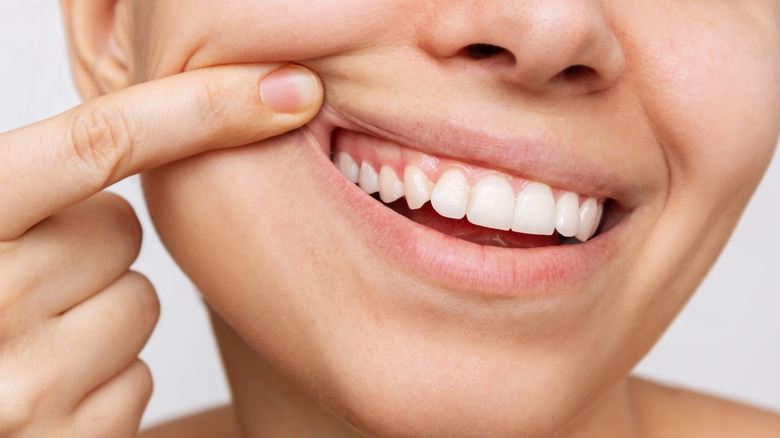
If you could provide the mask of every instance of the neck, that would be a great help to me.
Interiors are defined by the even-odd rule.
[[[362,435],[303,393],[281,373],[254,350],[223,320],[212,310],[211,317],[214,331],[218,341],[233,395],[233,406],[243,438],[256,438],[270,436],[313,436],[358,437]],[[643,436],[640,432],[627,377],[616,385],[600,400],[573,422],[558,438],[622,438]]]
[[[636,406],[635,398],[631,390],[630,377],[625,377],[605,394],[601,399],[582,414],[561,434],[556,438],[620,438],[631,437],[638,438],[647,436],[642,430],[640,419]]]
[[[302,437],[311,436],[360,437],[357,432],[300,391],[281,373],[254,350],[221,318],[215,312],[211,311],[212,324],[220,349],[231,389],[235,414],[244,438],[276,436],[287,436]]]

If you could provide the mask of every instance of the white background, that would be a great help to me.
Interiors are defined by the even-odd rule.
[[[776,159],[726,251],[698,293],[653,351],[637,368],[638,374],[724,396],[780,411],[780,274],[780,195],[780,160]],[[114,187],[134,204],[145,228],[144,248],[135,268],[149,276],[158,289],[162,306],[161,320],[142,357],[152,366],[156,389],[144,420],[147,425],[195,410],[228,402],[229,394],[202,304],[191,285],[163,250],[150,224],[139,192],[137,179],[133,178]],[[79,99],[72,85],[57,4],[50,0],[0,0],[0,133],[55,114],[77,104]],[[1,171],[14,163],[0,163]]]

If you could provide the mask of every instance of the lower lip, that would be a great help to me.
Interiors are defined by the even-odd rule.
[[[625,231],[625,220],[588,242],[579,244],[516,249],[479,245],[447,235],[407,219],[369,196],[344,177],[328,159],[330,144],[322,145],[324,134],[318,131],[302,152],[306,162],[312,166],[312,174],[323,181],[322,187],[328,188],[322,195],[332,197],[338,211],[332,213],[349,221],[363,241],[375,248],[391,266],[423,281],[464,297],[485,300],[534,300],[556,298],[582,290],[595,275],[597,268],[602,267],[615,255],[619,238]]]

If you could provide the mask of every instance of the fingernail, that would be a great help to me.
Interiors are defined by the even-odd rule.
[[[268,108],[276,112],[285,113],[296,113],[307,109],[313,104],[318,92],[318,84],[314,75],[305,69],[296,67],[285,67],[271,73],[262,80],[260,86],[261,99]]]

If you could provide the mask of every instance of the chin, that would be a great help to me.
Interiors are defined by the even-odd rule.
[[[362,432],[382,436],[555,436],[625,376],[650,342],[624,347],[632,324],[605,324],[606,316],[620,314],[616,303],[627,260],[617,256],[634,248],[621,242],[644,222],[634,217],[638,203],[626,181],[597,169],[555,174],[511,172],[517,166],[536,168],[529,162],[503,161],[504,166],[486,166],[517,143],[503,138],[486,139],[499,149],[479,153],[421,136],[413,145],[403,144],[387,131],[371,129],[331,107],[306,128],[259,145],[205,154],[151,172],[143,179],[149,207],[164,243],[210,304],[250,346],[297,387]],[[440,185],[454,169],[455,183],[466,191]],[[458,138],[478,140],[465,131]],[[607,339],[603,334],[610,325],[614,331]]]

